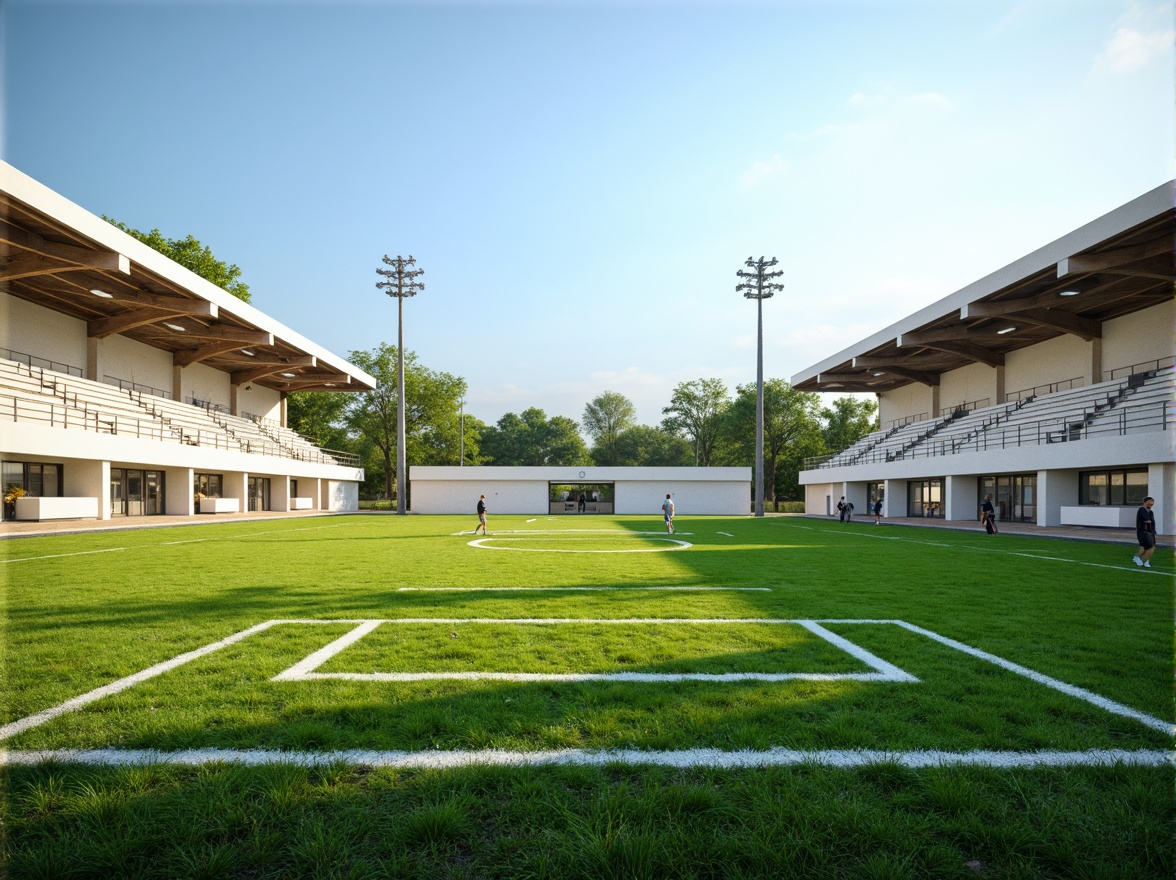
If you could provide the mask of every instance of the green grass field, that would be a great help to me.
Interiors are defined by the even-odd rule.
[[[11,877],[602,877],[1007,877],[1172,877],[1172,553],[1157,553],[1152,572],[1135,569],[1125,546],[796,518],[681,518],[672,543],[656,518],[493,516],[488,540],[469,535],[474,517],[350,516],[95,533],[4,541],[3,568],[3,858]]]

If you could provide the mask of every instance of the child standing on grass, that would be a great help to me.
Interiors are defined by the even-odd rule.
[[[1138,509],[1136,518],[1137,536],[1139,547],[1133,561],[1135,565],[1150,568],[1150,558],[1154,552],[1156,539],[1155,518],[1151,508],[1154,503],[1154,498],[1149,496],[1144,499],[1143,505]]]

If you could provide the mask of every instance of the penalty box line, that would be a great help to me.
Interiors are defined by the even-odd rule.
[[[986,652],[904,621],[893,619],[845,619],[795,620],[753,618],[735,619],[654,619],[642,618],[620,619],[579,619],[415,618],[381,619],[342,618],[338,619],[275,619],[263,622],[217,641],[175,657],[31,715],[0,726],[0,742],[103,698],[119,692],[278,625],[319,625],[358,624],[357,628],[285,672],[290,672],[334,647],[336,653],[384,623],[456,624],[463,623],[505,624],[514,623],[599,623],[603,624],[672,623],[692,624],[789,623],[801,625],[823,638],[823,633],[848,645],[853,645],[820,625],[894,625],[1000,667],[1109,712],[1136,720],[1148,727],[1171,735],[1176,732],[1171,723]],[[898,669],[874,657],[879,666],[874,669]],[[853,644],[855,650],[874,656]],[[349,639],[348,643],[336,648],[340,642]]]

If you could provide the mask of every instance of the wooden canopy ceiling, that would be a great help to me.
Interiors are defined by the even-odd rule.
[[[954,295],[944,300],[941,316],[895,333],[879,344],[877,335],[863,343],[859,354],[842,353],[840,362],[822,364],[819,372],[809,370],[794,379],[793,386],[804,391],[883,392],[914,382],[938,386],[940,374],[974,363],[1000,367],[1009,353],[1068,333],[1088,341],[1102,336],[1102,323],[1172,299],[1176,240],[1176,215],[1168,199],[1168,208],[1150,219],[1104,238],[1096,245],[1059,258],[1008,283],[998,282],[989,293],[961,304]]]
[[[5,192],[0,192],[0,291],[86,322],[88,335],[96,339],[118,334],[171,353],[176,367],[201,363],[230,374],[234,384],[252,383],[281,391],[370,391],[361,371],[346,372],[347,363],[327,364],[299,344],[233,313],[175,280],[92,240],[63,222]]]

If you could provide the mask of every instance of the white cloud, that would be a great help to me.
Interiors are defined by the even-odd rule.
[[[742,188],[749,189],[757,187],[769,181],[784,171],[787,166],[786,161],[778,154],[774,154],[769,160],[756,160],[749,169],[740,176],[740,184]]]
[[[1144,67],[1154,58],[1163,56],[1171,51],[1176,35],[1171,25],[1171,8],[1166,5],[1145,6],[1141,4],[1132,4],[1128,11],[1117,21],[1116,26],[1103,51],[1096,60],[1097,66],[1119,73],[1134,71]]]

